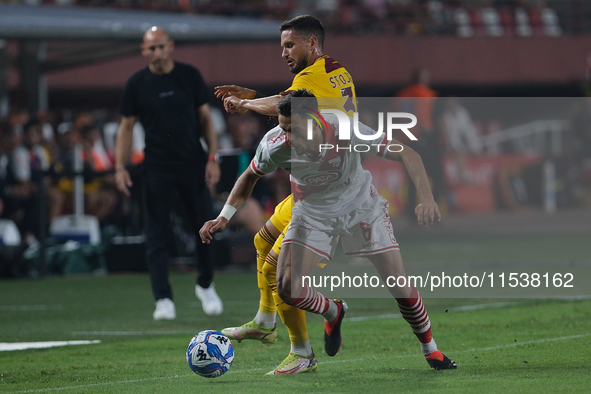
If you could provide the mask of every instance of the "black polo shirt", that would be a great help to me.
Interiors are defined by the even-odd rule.
[[[119,111],[123,116],[136,116],[142,124],[145,130],[145,154],[144,165],[147,170],[157,170],[170,171],[195,168],[199,170],[204,169],[207,158],[200,141],[202,134],[201,125],[198,119],[197,108],[209,101],[206,86],[200,73],[195,67],[183,63],[175,62],[173,70],[169,74],[157,75],[151,72],[148,67],[137,72],[128,80],[123,93]]]

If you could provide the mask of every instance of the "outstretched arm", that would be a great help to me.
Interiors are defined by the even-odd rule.
[[[224,100],[224,107],[228,113],[243,112],[247,110],[251,110],[263,115],[270,116],[278,116],[277,105],[283,98],[281,95],[275,95],[262,98],[252,99],[242,99],[235,96],[227,96]]]
[[[430,186],[428,177],[421,158],[419,154],[411,148],[393,139],[392,143],[400,145],[403,149],[399,152],[392,152],[388,151],[384,157],[389,160],[400,161],[404,164],[416,188],[420,203],[415,209],[415,213],[419,224],[427,226],[433,224],[436,216],[439,222],[441,219],[441,214],[438,206],[434,199]]]
[[[199,234],[203,243],[209,244],[213,238],[212,233],[224,229],[234,212],[241,207],[250,196],[255,185],[260,178],[260,176],[254,173],[249,166],[238,179],[232,189],[224,207],[217,219],[206,222],[200,230]]]
[[[257,98],[264,97],[255,91],[255,90],[235,85],[221,85],[214,88],[214,93],[215,97],[223,100],[228,96],[235,96],[242,99],[252,99]]]

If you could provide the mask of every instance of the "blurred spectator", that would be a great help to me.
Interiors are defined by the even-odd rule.
[[[27,150],[21,143],[21,139],[13,127],[7,127],[0,139],[0,146],[2,150],[0,158],[0,182],[2,186],[2,198],[4,206],[1,217],[13,220],[17,225],[21,233],[23,241],[30,245],[37,242],[39,234],[39,225],[40,202],[37,184],[32,180],[31,159]]]
[[[102,224],[113,213],[118,200],[118,194],[116,190],[113,174],[105,172],[113,169],[113,163],[106,153],[104,147],[102,140],[102,134],[98,128],[91,126],[87,126],[81,130],[81,135],[83,150],[83,157],[84,167],[86,171],[98,176],[91,181],[86,183],[85,188],[85,213],[96,216]]]
[[[458,98],[452,97],[446,100],[445,109],[442,116],[442,125],[446,142],[446,148],[447,152],[454,160],[455,168],[458,178],[470,183],[470,178],[466,169],[465,158],[469,155],[476,155],[482,153],[483,147],[479,131],[474,125],[467,109],[460,104]]]
[[[33,183],[38,186],[44,182],[46,196],[41,198],[47,198],[48,213],[50,221],[61,214],[61,207],[63,204],[63,196],[51,183],[49,177],[45,175],[51,164],[51,154],[48,147],[43,145],[42,123],[36,118],[32,118],[23,128],[23,145],[26,150],[29,157],[30,178]]]
[[[482,153],[483,147],[479,131],[475,126],[467,109],[460,104],[458,98],[451,97],[446,100],[446,109],[443,115],[443,119],[448,146],[448,150],[452,153],[458,153],[466,155]]]
[[[54,185],[62,193],[64,201],[61,210],[62,214],[73,212],[74,174],[74,149],[76,144],[81,143],[83,148],[83,157],[85,181],[84,186],[84,210],[85,214],[96,216],[102,224],[113,214],[118,201],[118,197],[113,185],[112,174],[108,175],[100,173],[112,168],[112,164],[94,145],[102,145],[96,141],[100,138],[100,132],[93,126],[84,126],[80,132],[75,132],[72,124],[64,123],[59,126],[59,154],[54,163]]]

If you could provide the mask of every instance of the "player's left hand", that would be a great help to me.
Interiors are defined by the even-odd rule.
[[[214,88],[215,90],[214,95],[218,98],[224,100],[228,96],[234,96],[243,99],[254,99],[256,96],[256,91],[252,89],[247,88],[235,85],[221,85]]]
[[[212,234],[218,230],[222,230],[227,226],[228,220],[223,217],[219,217],[214,220],[207,221],[199,231],[199,233],[202,243],[209,244],[213,238]]]
[[[437,216],[437,221],[441,221],[441,214],[439,208],[437,204],[434,200],[430,200],[432,201],[423,202],[418,205],[415,209],[415,214],[417,215],[418,225],[428,226],[434,224],[435,218]]]
[[[206,165],[205,173],[205,177],[206,185],[209,187],[216,185],[219,181],[221,173],[220,167],[218,163],[214,161],[208,161]]]

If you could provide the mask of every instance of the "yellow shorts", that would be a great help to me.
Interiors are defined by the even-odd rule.
[[[278,255],[280,254],[281,247],[284,237],[284,232],[287,228],[291,220],[291,212],[293,205],[293,195],[290,195],[281,202],[276,206],[274,213],[269,220],[273,223],[273,224],[281,233],[273,246],[272,250]]]

